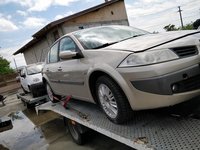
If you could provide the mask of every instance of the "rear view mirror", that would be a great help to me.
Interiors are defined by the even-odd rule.
[[[73,58],[73,57],[77,56],[77,52],[69,51],[61,51],[59,55],[60,58],[62,59],[66,59]]]

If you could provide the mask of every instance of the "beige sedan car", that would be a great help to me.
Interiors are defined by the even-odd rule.
[[[190,99],[196,96],[200,95],[200,57],[199,53],[200,47],[200,31],[178,31],[155,34],[151,34],[145,31],[131,27],[123,26],[101,26],[77,31],[66,35],[57,40],[50,49],[47,62],[43,70],[43,80],[46,84],[47,91],[50,98],[53,102],[62,95],[70,95],[74,98],[85,101],[99,104],[109,119],[116,123],[122,123],[130,118],[133,110],[152,109],[174,105]]]

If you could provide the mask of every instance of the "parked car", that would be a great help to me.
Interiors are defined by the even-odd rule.
[[[131,27],[123,26],[102,26],[82,30],[70,33],[65,35],[56,41],[52,46],[48,54],[47,63],[43,70],[43,80],[46,85],[48,95],[51,101],[55,102],[59,95],[70,95],[75,98],[81,100],[99,104],[109,119],[116,123],[122,123],[130,119],[133,110],[137,110],[152,109],[174,105],[190,99],[196,96],[200,95],[200,57],[199,53],[200,47],[200,31],[178,31],[155,34]]]
[[[33,97],[35,97],[39,96],[44,95],[46,90],[42,81],[42,76],[41,72],[43,68],[44,63],[35,63],[37,64],[33,64],[26,66],[21,70],[20,75],[20,80],[21,86],[25,94],[26,93],[31,93]]]

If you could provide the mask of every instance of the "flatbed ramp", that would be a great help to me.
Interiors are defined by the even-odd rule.
[[[188,117],[175,117],[163,112],[155,111],[148,111],[136,112],[132,120],[126,124],[121,125],[117,125],[108,120],[99,108],[99,107],[93,104],[73,100],[68,103],[69,108],[65,109],[60,103],[53,104],[49,102],[36,107],[36,111],[43,110],[50,110],[75,121],[85,126],[94,130],[111,138],[127,145],[133,148],[141,150],[147,150],[151,149],[162,150],[178,150],[176,149],[185,150],[195,150],[200,149],[200,120]]]
[[[47,101],[48,101],[48,99],[47,95],[42,96],[33,98],[31,94],[29,93],[30,94],[25,94],[22,92],[18,92],[17,94],[17,98],[20,99],[22,99],[20,100],[26,104],[30,104],[29,105],[37,103],[41,103],[41,104]]]

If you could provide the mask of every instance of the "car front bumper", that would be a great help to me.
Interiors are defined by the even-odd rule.
[[[44,82],[40,82],[30,85],[30,88],[39,92],[39,94],[40,92],[42,96],[45,92],[46,94],[46,89],[43,83]]]
[[[189,100],[199,95],[200,95],[200,68],[199,64],[200,60],[200,56],[194,56],[196,57],[186,58],[184,61],[180,60],[168,62],[161,64],[140,67],[122,68],[117,68],[117,70],[125,81],[124,83],[120,85],[126,95],[133,110],[151,109],[170,106]]]
[[[190,67],[176,72],[170,73],[165,75],[152,78],[143,80],[133,81],[131,82],[134,87],[139,90],[142,91],[154,94],[165,95],[171,95],[179,93],[187,92],[200,89],[200,66],[198,65],[197,65]]]

